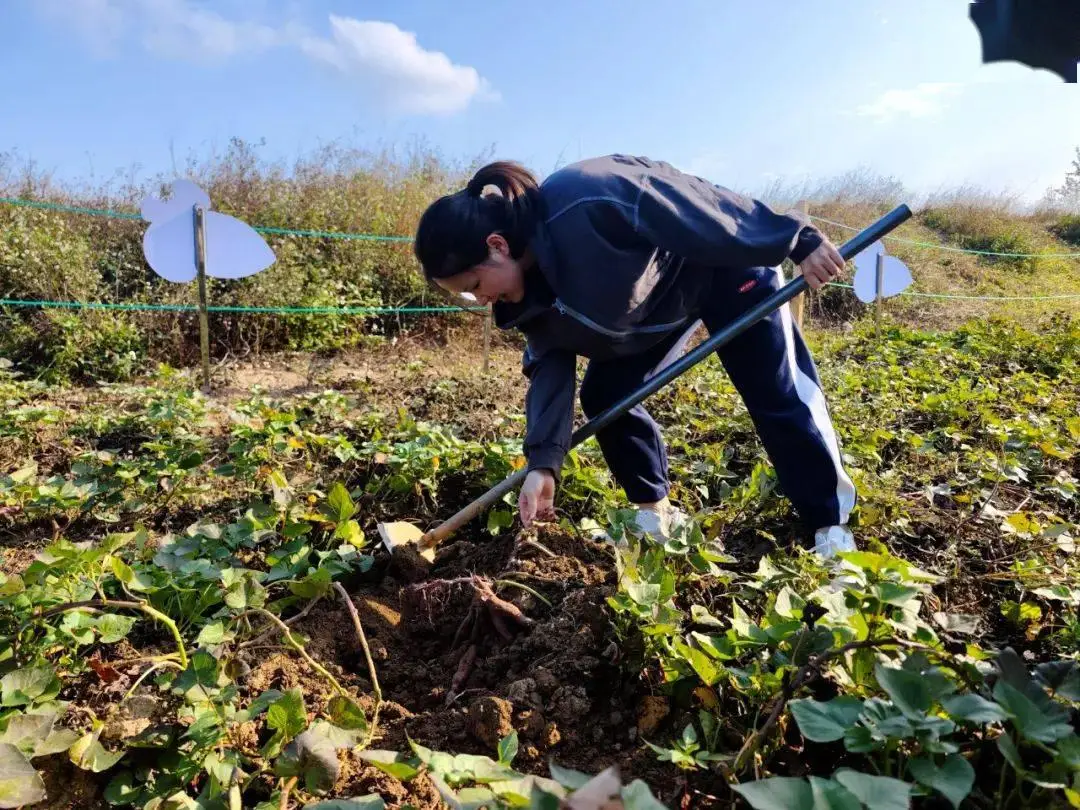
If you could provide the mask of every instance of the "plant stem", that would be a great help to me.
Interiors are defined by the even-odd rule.
[[[188,665],[188,659],[182,638],[176,624],[173,619],[144,602],[101,599],[61,604],[37,614],[34,618],[41,619],[60,613],[75,610],[110,608],[127,608],[139,610],[165,625],[170,631],[176,642],[180,666],[185,670]],[[26,626],[25,622],[20,631]]]
[[[279,803],[279,810],[288,810],[289,802],[289,795],[292,789],[295,785],[297,781],[297,776],[292,776],[284,783]]]
[[[293,637],[289,628],[282,620],[263,608],[253,608],[238,616],[237,619],[250,613],[257,613],[266,617],[283,632],[286,642],[301,655],[308,664],[330,682],[333,687],[342,695],[348,696],[348,693],[331,673],[311,657],[304,647]]]
[[[290,625],[299,621],[308,615],[308,614],[323,597],[322,595],[318,595],[311,600],[300,612],[284,621],[285,625]],[[258,644],[268,637],[273,634],[274,627],[269,627],[255,638],[241,643],[237,649],[245,649]],[[244,614],[246,622],[246,614]]]
[[[129,699],[141,683],[153,672],[160,667],[172,666],[183,672],[183,668],[176,662],[165,659],[154,661],[151,666],[147,668],[145,672],[140,675],[125,694],[123,700],[125,701]]]
[[[538,599],[550,608],[552,607],[552,603],[538,592],[530,587],[518,582],[504,579],[494,581],[496,585],[514,586],[529,593]]]
[[[341,584],[335,582],[333,586],[336,591],[344,602],[352,619],[359,641],[364,653],[372,684],[375,700],[369,732],[361,748],[367,748],[376,737],[378,717],[382,701],[382,694],[371,652],[358,612],[349,594]]]
[[[229,810],[243,810],[240,780],[241,772],[239,766],[235,766],[232,773],[228,794],[229,798]]]

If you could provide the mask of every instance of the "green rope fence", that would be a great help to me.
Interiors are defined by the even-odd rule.
[[[279,314],[312,314],[351,315],[485,311],[486,307],[284,307],[208,306],[209,312]],[[81,309],[113,309],[143,311],[198,311],[194,305],[167,305],[48,301],[33,301],[14,299],[0,299],[0,305]],[[141,214],[107,209],[100,209],[18,198],[0,197],[0,204],[79,214],[130,220],[142,220]],[[305,237],[392,242],[412,242],[412,237],[402,236],[296,229],[279,227],[253,226],[260,233]],[[891,240],[916,246],[952,252],[1012,258],[1080,258],[1080,253],[1048,253],[1036,254],[987,251],[961,248],[889,236]],[[900,295],[946,300],[1014,301],[1080,300],[1080,294],[1033,296],[985,296],[936,293],[905,292]],[[860,228],[812,215],[811,219],[856,232]],[[852,288],[849,284],[833,283],[829,286]]]
[[[264,307],[242,306],[207,306],[207,312],[236,313],[339,315],[382,315],[406,313],[487,312],[487,307],[429,307],[425,306],[387,307]],[[86,302],[9,299],[0,299],[0,306],[82,309],[141,311],[198,312],[199,308],[195,305]]]

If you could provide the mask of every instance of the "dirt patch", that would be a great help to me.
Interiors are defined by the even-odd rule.
[[[37,810],[106,810],[109,806],[102,796],[103,786],[99,784],[93,773],[79,768],[72,763],[66,753],[35,759],[33,764],[45,783],[46,799],[42,802],[32,806]]]
[[[659,797],[671,803],[682,789],[677,772],[656,768],[655,755],[640,752],[635,719],[647,690],[643,681],[621,673],[605,600],[615,591],[616,579],[611,552],[601,544],[550,527],[527,541],[510,535],[489,540],[460,540],[442,549],[425,584],[433,598],[418,603],[415,588],[388,577],[380,583],[351,594],[366,632],[386,704],[380,719],[379,737],[372,747],[406,751],[409,738],[436,750],[495,756],[498,740],[512,729],[518,731],[520,747],[514,766],[524,772],[548,775],[548,761],[593,773],[617,763],[624,779],[647,778]],[[307,649],[322,663],[333,662],[367,690],[367,667],[343,605],[328,600],[295,626],[311,638]],[[454,637],[475,603],[474,576],[482,577],[499,596],[529,619],[527,625],[515,627],[509,639],[489,626],[475,638]],[[347,772],[344,796],[376,790],[392,803],[408,801],[419,807],[438,800],[423,780],[403,787],[359,762]],[[272,686],[281,680],[264,676],[273,669],[285,672],[286,663],[274,660],[260,666],[260,686]],[[475,655],[463,679],[450,689],[472,647]]]

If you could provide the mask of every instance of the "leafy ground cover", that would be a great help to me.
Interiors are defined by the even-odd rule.
[[[375,522],[406,517],[423,524],[448,514],[520,465],[520,381],[513,355],[496,358],[506,374],[448,373],[447,357],[403,348],[382,367],[358,365],[320,385],[287,393],[242,386],[203,397],[189,375],[165,367],[139,383],[60,389],[7,372],[0,380],[0,547],[0,806],[186,808],[555,806],[570,793],[576,806],[813,808],[1080,806],[1077,529],[1080,327],[1061,317],[1032,330],[999,320],[933,333],[900,326],[813,334],[814,348],[860,503],[852,519],[862,546],[831,571],[812,558],[739,399],[713,360],[655,398],[653,408],[669,442],[675,499],[696,517],[693,529],[660,545],[631,531],[624,502],[591,444],[572,453],[565,472],[558,523],[521,533],[508,503],[443,547],[430,574],[410,582],[377,545]]]

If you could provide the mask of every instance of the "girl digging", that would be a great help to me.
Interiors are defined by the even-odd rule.
[[[760,203],[649,158],[613,155],[578,162],[553,173],[540,185],[526,168],[503,160],[480,168],[464,189],[434,201],[420,217],[414,251],[427,279],[454,294],[469,294],[482,304],[492,303],[496,326],[523,331],[527,339],[522,368],[528,379],[524,448],[529,470],[518,497],[523,525],[551,514],[559,474],[572,432],[577,355],[590,359],[579,394],[584,414],[592,418],[640,386],[648,375],[674,355],[699,321],[712,333],[782,286],[781,261],[791,258],[814,290],[843,273],[844,263],[835,247],[803,217],[778,213]],[[786,305],[720,348],[717,354],[743,400],[785,492],[814,538],[814,547],[824,558],[856,547],[846,524],[857,494],[845,471],[814,364]],[[668,502],[668,464],[660,430],[641,404],[595,435],[612,474],[639,511],[637,521],[642,530],[666,535],[673,520],[685,518]]]

